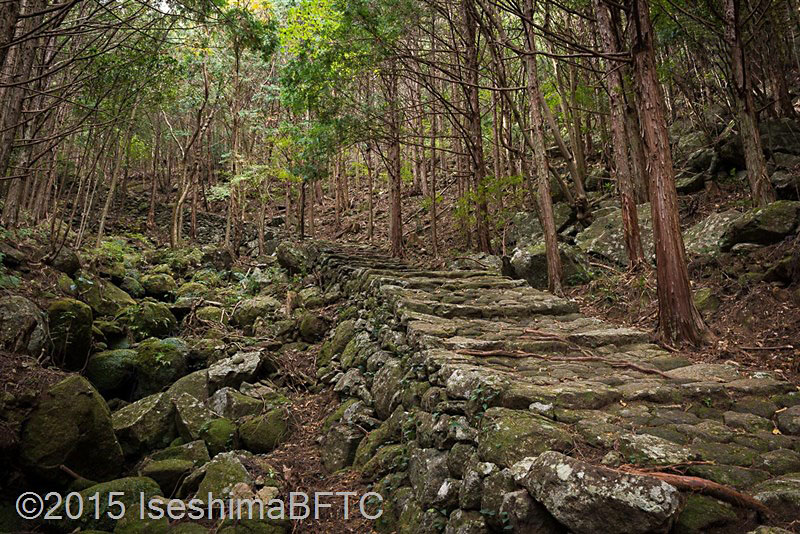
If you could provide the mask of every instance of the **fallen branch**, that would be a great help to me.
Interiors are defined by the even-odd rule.
[[[773,350],[793,350],[796,348],[791,345],[787,345],[783,346],[768,346],[762,347],[754,346],[750,347],[746,346],[739,346],[738,348],[742,350],[749,351]]]

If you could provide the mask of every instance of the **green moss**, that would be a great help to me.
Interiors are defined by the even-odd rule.
[[[686,503],[677,520],[673,530],[677,534],[699,534],[712,527],[717,527],[737,520],[737,516],[731,506],[710,497],[691,494],[686,499]]]
[[[139,304],[127,307],[117,316],[120,323],[126,326],[135,340],[139,341],[152,337],[162,338],[171,335],[177,328],[177,320],[168,307],[162,303],[144,301]]]

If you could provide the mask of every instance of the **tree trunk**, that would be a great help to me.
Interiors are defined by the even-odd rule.
[[[618,65],[613,64],[610,60],[606,60],[606,70],[609,95],[611,133],[617,182],[622,210],[622,218],[626,249],[628,254],[629,264],[632,269],[637,269],[645,263],[645,256],[641,241],[635,197],[626,144],[627,140],[625,129],[625,107],[621,74]],[[601,0],[594,0],[594,8],[605,52],[610,56],[619,53],[619,48],[609,12]]]
[[[732,85],[736,106],[740,135],[743,143],[749,184],[753,201],[756,206],[763,207],[776,199],[774,190],[767,174],[766,165],[762,146],[753,96],[749,71],[746,63],[744,45],[741,39],[739,23],[739,7],[738,0],[724,0],[724,11],[725,39],[731,58]]]
[[[389,113],[390,137],[387,162],[390,192],[390,226],[389,230],[392,256],[399,257],[403,255],[403,240],[401,202],[402,185],[400,148],[400,121],[398,77],[393,67],[392,70],[386,77],[387,93],[390,109]]]
[[[562,281],[562,268],[555,223],[550,189],[548,156],[546,152],[542,111],[541,106],[543,102],[539,85],[538,72],[535,53],[537,49],[533,28],[526,24],[526,36],[528,53],[526,57],[526,63],[530,108],[531,130],[534,155],[534,164],[537,177],[538,203],[545,241],[549,290],[557,295],[563,294]],[[534,15],[533,0],[525,0],[524,7],[526,19],[533,20]]]
[[[472,179],[476,196],[476,235],[478,248],[481,252],[492,253],[489,229],[489,220],[486,193],[486,166],[483,147],[478,80],[479,68],[477,39],[478,23],[474,0],[462,0],[465,24],[464,36],[466,41],[465,59],[466,65],[465,71],[466,83],[464,87],[467,103],[467,125],[469,134],[468,143],[472,172]]]
[[[628,0],[632,18],[633,32],[632,55],[634,62],[634,73],[648,168],[650,175],[650,195],[657,269],[658,317],[658,333],[666,343],[687,342],[700,345],[707,342],[712,335],[694,304],[688,274],[683,240],[680,230],[677,196],[673,164],[664,109],[664,103],[655,62],[652,24],[650,17],[648,0]]]

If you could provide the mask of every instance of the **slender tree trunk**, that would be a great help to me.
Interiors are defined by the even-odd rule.
[[[731,57],[732,87],[736,104],[740,134],[743,144],[749,184],[753,201],[756,206],[763,207],[776,199],[774,190],[767,174],[765,159],[762,146],[753,96],[749,71],[746,61],[744,47],[740,36],[739,17],[739,5],[738,0],[724,0],[725,39]]]
[[[627,140],[625,129],[625,108],[622,80],[619,67],[606,59],[607,66],[606,70],[611,114],[610,122],[617,183],[622,211],[623,230],[630,268],[637,269],[645,263],[645,256],[642,246],[635,199],[635,193],[631,175],[626,144]],[[610,56],[619,53],[619,48],[612,25],[612,20],[606,7],[601,0],[594,0],[595,13],[605,52]]]
[[[486,165],[484,156],[478,83],[479,79],[479,70],[477,35],[478,27],[477,12],[475,7],[474,0],[462,0],[462,6],[465,23],[464,35],[466,42],[465,52],[466,58],[466,84],[464,88],[467,99],[467,123],[469,135],[468,144],[471,163],[472,179],[476,196],[476,235],[478,249],[482,252],[491,253],[491,243],[489,229],[488,205],[486,195]]]
[[[403,242],[401,202],[402,187],[400,147],[400,121],[398,75],[392,67],[392,71],[386,76],[387,90],[390,109],[389,113],[390,131],[390,139],[388,151],[388,171],[390,191],[390,239],[392,256],[399,257],[404,254]]]
[[[526,23],[526,35],[528,54],[526,58],[530,107],[531,130],[537,179],[538,200],[540,215],[545,241],[549,290],[557,295],[563,294],[562,281],[562,268],[554,217],[549,178],[549,166],[545,143],[543,119],[541,105],[543,101],[540,90],[536,60],[536,44],[533,29]],[[532,21],[534,16],[533,0],[525,0],[524,7],[526,18]]]
[[[664,109],[663,95],[659,84],[654,52],[654,39],[648,0],[629,0],[633,29],[632,55],[634,62],[634,73],[648,167],[650,174],[650,192],[657,271],[657,288],[659,309],[658,330],[661,338],[668,343],[683,342],[702,344],[710,339],[710,332],[694,304],[690,286],[683,240],[680,230],[677,196],[673,164]]]

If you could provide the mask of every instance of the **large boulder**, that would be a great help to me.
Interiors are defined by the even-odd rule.
[[[226,387],[217,391],[208,399],[207,404],[211,410],[223,417],[234,420],[247,416],[256,415],[262,412],[265,406],[264,401],[245,395],[230,387]]]
[[[324,436],[321,443],[322,453],[321,457],[323,465],[327,471],[331,473],[352,465],[358,445],[364,436],[364,431],[354,426],[343,424],[335,424]]]
[[[92,339],[92,323],[93,319],[91,307],[77,300],[69,298],[64,298],[52,302],[48,309],[48,315],[51,338],[54,345],[53,356],[54,360],[60,367],[75,371],[83,369],[86,364],[91,349]]]
[[[628,474],[583,462],[550,450],[538,456],[521,482],[536,500],[542,503],[556,519],[577,534],[592,534],[598,532],[613,532],[619,534],[638,534],[668,532],[681,503],[679,491],[675,487],[651,477]]]
[[[792,200],[800,200],[800,170],[785,170],[781,169],[776,171],[770,176],[770,180],[774,188],[779,199]]]
[[[139,304],[125,308],[118,317],[119,321],[126,326],[135,340],[142,340],[151,337],[163,338],[169,336],[176,330],[178,322],[174,315],[166,304],[148,301],[144,301]]]
[[[187,374],[187,354],[178,344],[171,343],[166,340],[148,339],[139,344],[136,350],[135,366],[136,370],[136,383],[133,397],[138,398],[160,392],[183,376]]]
[[[516,278],[524,279],[533,287],[539,289],[548,289],[546,246],[541,242],[536,244],[515,249],[511,258],[511,264]],[[562,266],[562,277],[568,285],[573,285],[587,280],[589,275],[588,270],[585,266],[578,250],[566,244],[559,244],[559,250]]]
[[[162,495],[162,491],[154,480],[146,477],[127,477],[97,484],[89,487],[80,492],[82,502],[86,508],[80,518],[74,520],[65,518],[59,521],[58,527],[62,528],[66,527],[68,531],[78,531],[79,526],[81,532],[98,531],[110,532],[115,530],[118,520],[113,518],[121,511],[119,505],[112,503],[121,503],[125,510],[125,521],[140,519],[140,502],[147,502],[154,497]],[[96,495],[97,501],[93,501]],[[97,509],[94,508],[96,502]]]
[[[47,317],[33,302],[24,297],[13,295],[0,298],[0,349],[10,352],[24,353],[35,357],[40,355],[49,345]]]
[[[761,136],[762,145],[769,153],[781,152],[789,154],[800,155],[800,123],[787,118],[781,118],[777,119],[767,119],[759,122],[759,128]]]
[[[57,383],[39,398],[35,407],[23,425],[20,446],[22,463],[42,477],[54,482],[65,483],[68,479],[59,466],[64,466],[84,477],[93,480],[108,480],[117,475],[122,468],[123,454],[114,432],[111,414],[101,395],[84,377],[72,375]]]
[[[716,256],[721,252],[723,244],[723,239],[726,233],[737,220],[741,217],[741,213],[735,210],[729,210],[721,213],[714,213],[693,226],[684,232],[684,241],[687,254],[692,255],[701,255]]]
[[[621,209],[615,209],[612,213],[597,217],[591,225],[576,236],[576,245],[582,252],[603,258],[624,266],[628,264],[628,260],[622,223],[622,214]],[[646,257],[652,257],[654,248],[653,239],[651,208],[649,203],[637,205],[637,211],[640,228],[642,243]]]
[[[216,499],[226,499],[232,496],[235,487],[239,484],[252,485],[252,478],[243,464],[239,455],[234,452],[220,453],[203,468],[205,473],[196,493],[197,498],[206,499],[210,493]]]
[[[83,276],[79,276],[75,278],[75,284],[77,288],[77,293],[84,302],[89,305],[97,316],[114,316],[127,307],[135,304],[134,299],[126,292],[109,281],[98,278],[87,278]]]
[[[136,351],[128,349],[116,349],[97,353],[90,356],[85,373],[90,382],[107,398],[127,398],[132,392],[132,380],[135,376],[136,362]]]
[[[112,414],[113,427],[122,447],[124,453],[128,456],[136,456],[152,450],[167,447],[177,435],[174,415],[175,409],[168,395],[163,392],[146,397],[128,405]]]
[[[242,301],[238,304],[232,316],[232,322],[236,325],[242,328],[247,328],[252,326],[258,318],[272,318],[282,309],[282,305],[278,300],[273,297],[267,296],[261,296]]]
[[[755,208],[746,212],[728,228],[723,238],[722,249],[729,250],[738,243],[752,243],[766,245],[775,243],[794,233],[800,223],[800,201],[779,200],[761,208]]]

